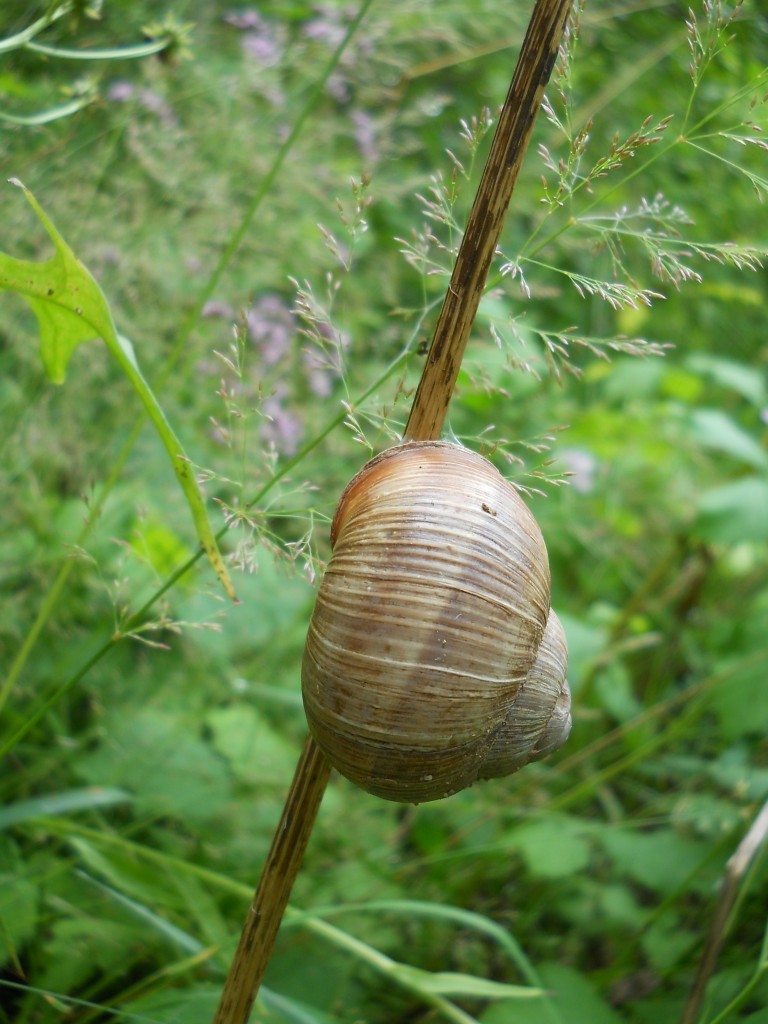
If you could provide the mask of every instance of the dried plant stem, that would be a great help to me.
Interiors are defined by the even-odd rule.
[[[560,46],[572,0],[537,0],[468,222],[403,439],[408,440],[430,440],[439,438],[470,331],[490,267],[511,195],[532,131],[533,125]],[[254,1003],[332,768],[310,736],[306,741],[239,942],[213,1024],[246,1024]]]
[[[279,824],[275,832],[259,883],[246,919],[213,1024],[243,1024],[247,1021],[273,948],[277,933],[318,812],[331,770],[330,764],[309,735],[299,759]]]
[[[760,848],[768,841],[768,802],[765,802],[752,825],[727,863],[708,939],[701,957],[697,973],[681,1018],[681,1024],[695,1024],[709,980],[714,972],[718,956],[727,932],[729,920],[743,877]]]
[[[490,151],[464,233],[454,268],[404,434],[406,441],[439,438],[466,345],[493,258],[516,180],[531,136],[536,116],[560,46],[572,0],[537,0],[508,94],[501,113]]]

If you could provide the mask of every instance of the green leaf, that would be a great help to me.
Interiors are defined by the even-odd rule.
[[[126,949],[139,944],[148,954],[151,947],[147,940],[148,936],[131,923],[118,922],[101,913],[97,916],[85,915],[72,918],[61,918],[53,923],[46,945],[46,965],[38,978],[43,988],[64,993],[75,991],[90,977],[97,976],[101,978],[110,973],[119,974],[125,962]]]
[[[190,730],[187,722],[155,707],[144,707],[132,714],[123,709],[108,722],[108,739],[104,745],[78,762],[77,771],[84,780],[95,785],[117,785],[134,793],[138,812],[153,815],[173,815],[189,823],[209,822],[221,815],[231,795],[227,768],[213,750]]]
[[[725,686],[714,688],[709,696],[710,705],[718,717],[724,740],[728,741],[747,736],[764,736],[768,728],[768,688],[766,684],[766,676],[768,672],[768,658],[764,658],[761,663],[751,664],[733,673]],[[729,663],[723,663],[718,666],[722,671],[728,669]]]
[[[692,435],[694,440],[704,447],[723,452],[757,469],[768,468],[768,455],[758,442],[722,411],[714,409],[697,409],[692,413],[691,420]]]
[[[698,516],[694,527],[695,535],[713,543],[734,544],[746,541],[761,542],[768,541],[768,479],[761,476],[753,475],[700,493],[698,503]]]
[[[509,845],[520,852],[531,874],[540,878],[556,878],[570,876],[588,866],[591,846],[585,837],[583,823],[565,816],[554,816],[521,825],[508,834]]]
[[[54,244],[54,256],[42,263],[16,259],[0,252],[0,289],[18,293],[27,301],[37,318],[40,330],[41,355],[46,372],[52,381],[59,384],[64,382],[68,365],[75,348],[87,341],[100,337],[113,354],[140,397],[171,459],[174,470],[187,500],[200,542],[229,597],[237,599],[227,570],[218,547],[190,461],[167,420],[157,399],[141,373],[130,341],[118,334],[107,302],[98,284],[72,251],[32,194],[15,178],[11,182],[21,188]]]
[[[544,993],[539,989],[488,980],[473,975],[451,972],[431,972],[403,964],[397,964],[392,973],[393,977],[414,990],[435,995],[469,997],[487,999],[533,999],[542,997]]]
[[[172,907],[175,911],[184,903],[170,884],[166,874],[143,861],[130,850],[120,849],[100,850],[87,839],[72,836],[68,841],[84,864],[90,871],[109,882],[113,889],[147,905]],[[85,875],[86,879],[93,885],[93,879]]]
[[[57,794],[50,794],[14,803],[4,808],[0,808],[0,831],[26,821],[41,817],[68,814],[78,811],[104,807],[132,801],[131,795],[123,790],[109,788],[91,787],[92,788],[70,790]]]
[[[239,705],[212,711],[205,719],[213,732],[213,747],[226,759],[237,778],[250,785],[283,784],[290,778],[296,761],[296,752],[294,746],[278,733],[274,731],[265,719],[249,706]]]
[[[764,378],[756,369],[755,365],[748,365],[707,354],[700,353],[690,357],[686,364],[693,370],[703,376],[708,376],[717,383],[736,392],[760,409],[768,402],[768,391]]]
[[[641,945],[651,966],[660,973],[667,972],[685,956],[700,940],[696,933],[684,928],[678,916],[668,914],[655,922],[641,935]]]
[[[99,286],[68,246],[30,192],[15,178],[11,182],[22,189],[55,246],[55,255],[43,263],[19,260],[0,252],[0,289],[17,292],[24,297],[37,317],[40,330],[41,355],[46,372],[54,383],[64,383],[68,363],[76,347],[82,343],[100,337],[106,341],[116,334],[110,310]]]
[[[544,1002],[501,1002],[485,1011],[479,1020],[484,1024],[552,1024],[554,1018],[568,1024],[621,1024],[622,1019],[602,998],[590,980],[574,968],[553,964],[544,964],[540,969],[541,978],[552,998],[556,1015],[553,1019],[552,1008]]]
[[[17,966],[20,950],[34,935],[38,920],[38,909],[41,895],[39,887],[31,878],[26,877],[29,871],[16,844],[6,838],[0,845],[0,965],[10,962]]]
[[[422,917],[449,921],[463,928],[476,931],[489,937],[504,950],[531,984],[536,984],[534,969],[517,941],[508,930],[484,915],[458,907],[418,900],[404,899],[377,899],[358,903],[346,902],[327,907],[315,907],[303,913],[295,913],[281,926],[285,930],[300,926],[305,919],[315,917],[331,917],[339,914],[376,913],[392,913],[403,919],[411,917]]]
[[[125,1016],[130,1020],[160,1022],[164,1024],[209,1024],[215,1014],[221,995],[221,983],[192,985],[186,988],[155,991],[124,1004],[131,1012]],[[305,1004],[289,998],[262,986],[259,992],[256,1011],[250,1019],[255,1022],[268,1019],[269,1024],[336,1024],[338,1019]],[[263,1006],[265,1013],[258,1013]]]
[[[602,830],[599,834],[600,843],[613,860],[617,869],[628,877],[651,890],[667,894],[673,893],[682,887],[690,875],[700,867],[709,849],[708,845],[682,836],[669,828],[661,828],[653,832],[643,833],[621,830]]]

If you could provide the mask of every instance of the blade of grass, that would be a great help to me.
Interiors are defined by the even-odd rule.
[[[76,789],[42,796],[16,802],[0,809],[0,832],[31,819],[53,815],[65,815],[73,812],[133,802],[133,795],[123,790],[112,788],[91,787],[83,789]]]

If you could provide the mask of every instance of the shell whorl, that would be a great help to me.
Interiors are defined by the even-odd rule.
[[[399,445],[374,458],[353,478],[341,497],[332,526],[333,553],[320,587],[307,638],[302,669],[304,703],[312,735],[335,767],[349,779],[378,796],[417,803],[451,794],[482,778],[508,773],[553,746],[552,734],[565,732],[554,713],[565,682],[565,644],[549,605],[549,570],[545,545],[536,521],[514,489],[486,459],[457,445],[441,441]],[[517,701],[531,735],[517,746],[526,752],[520,764],[504,768],[501,751],[510,744],[506,735]],[[553,707],[533,713],[529,698],[535,689],[543,689]],[[548,682],[552,668],[563,675],[556,684]],[[548,676],[543,688],[538,676]]]

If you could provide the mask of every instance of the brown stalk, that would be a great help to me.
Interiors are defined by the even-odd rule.
[[[530,138],[538,110],[561,44],[572,0],[537,0],[531,18],[466,228],[404,434],[404,440],[430,440],[439,438],[467,341],[495,252],[511,196]],[[244,1024],[248,1021],[330,774],[331,766],[309,735],[305,743],[222,993],[213,1024]]]
[[[761,809],[734,853],[727,862],[709,934],[689,996],[681,1018],[681,1024],[694,1024],[698,1016],[708,983],[715,970],[719,953],[725,940],[731,919],[731,914],[738,895],[743,877],[762,846],[768,841],[768,801]]]

